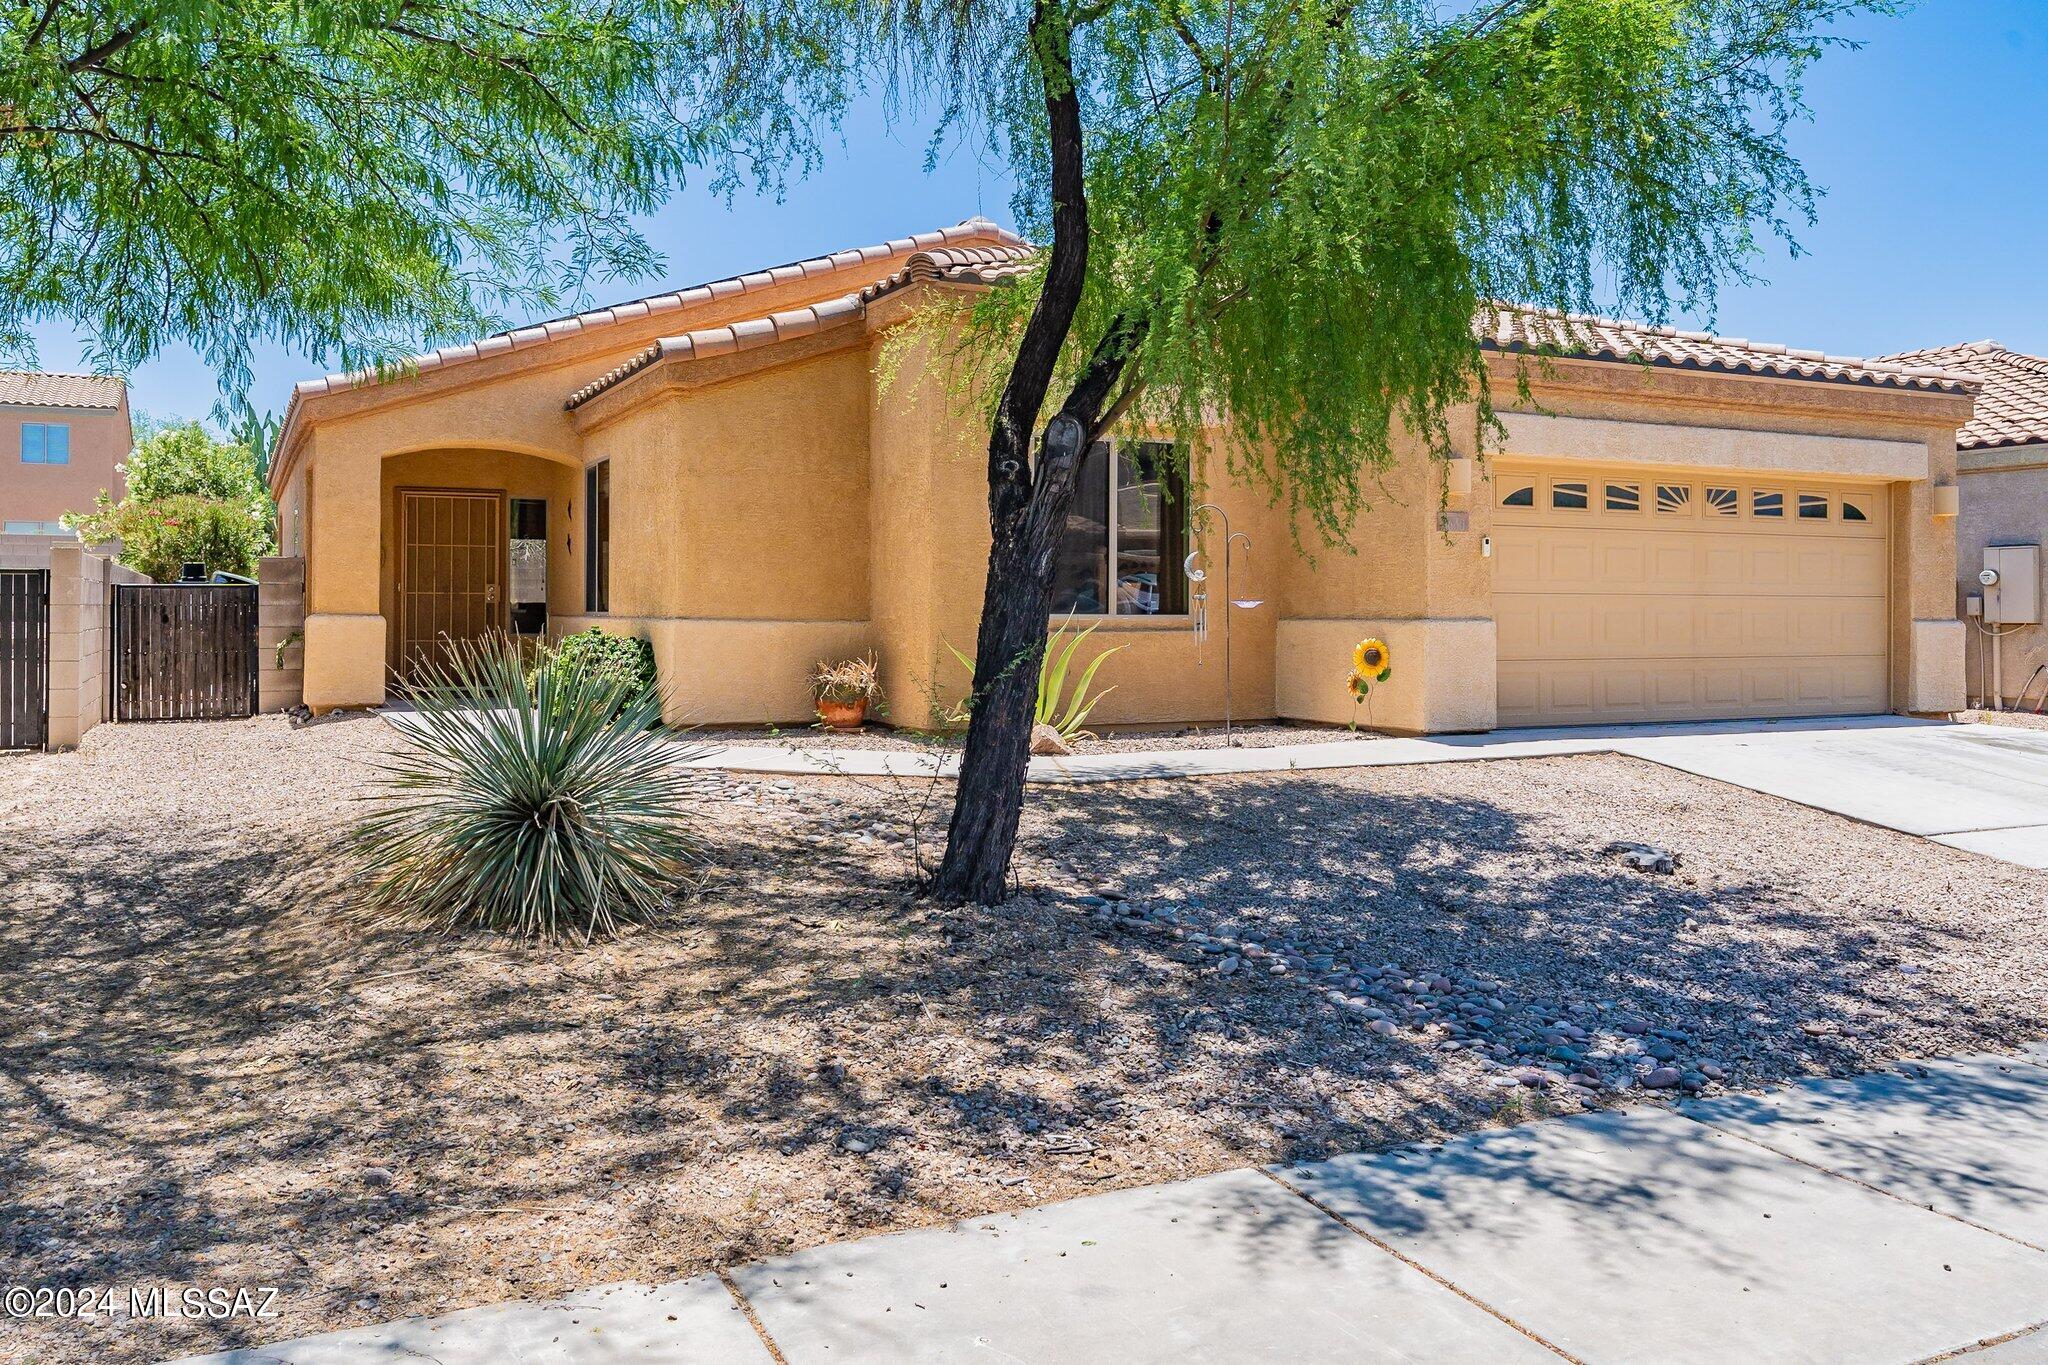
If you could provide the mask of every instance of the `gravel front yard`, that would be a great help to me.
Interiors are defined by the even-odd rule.
[[[938,734],[873,725],[845,733],[814,725],[783,728],[751,727],[707,727],[688,732],[692,741],[738,747],[769,746],[815,749],[855,749],[950,753],[964,748],[964,734]],[[1114,731],[1078,738],[1072,743],[1074,753],[1108,753],[1225,748],[1224,729],[1219,725],[1191,727],[1167,727]],[[1348,728],[1267,722],[1235,726],[1230,734],[1230,747],[1261,748],[1299,744],[1373,740],[1383,737],[1372,732]]]
[[[1018,874],[1027,894],[999,910],[940,911],[911,900],[910,818],[942,831],[949,788],[840,779],[725,779],[704,806],[717,865],[663,928],[584,950],[366,933],[350,925],[341,832],[389,729],[365,717],[294,729],[275,717],[229,724],[102,727],[80,754],[0,758],[0,1279],[30,1285],[277,1285],[281,1318],[256,1324],[0,1322],[0,1359],[132,1362],[621,1279],[664,1280],[792,1247],[1268,1160],[1426,1139],[1580,1105],[1645,1101],[1692,1084],[1750,1086],[1938,1053],[2010,1046],[2048,1031],[2048,928],[2038,874],[1615,756],[1032,789]],[[1633,872],[1604,850],[1621,838],[1681,852],[1675,876]]]

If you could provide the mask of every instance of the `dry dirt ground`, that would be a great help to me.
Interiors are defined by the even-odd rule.
[[[132,1362],[610,1281],[660,1281],[797,1246],[1278,1158],[1423,1140],[1562,1108],[1655,1098],[1641,1083],[1665,1060],[1691,1084],[1747,1086],[2034,1038],[2048,1029],[2048,925],[2040,875],[1627,759],[1604,756],[1031,790],[1015,902],[943,911],[912,899],[911,816],[942,822],[946,788],[837,779],[724,781],[701,811],[713,864],[662,927],[588,949],[365,932],[352,923],[344,830],[391,730],[372,717],[294,728],[274,717],[224,724],[102,727],[78,754],[0,760],[0,1282],[44,1286],[277,1286],[279,1317],[261,1322],[0,1321],[0,1359]],[[1621,837],[1683,854],[1677,875],[1634,872],[1604,850]]]

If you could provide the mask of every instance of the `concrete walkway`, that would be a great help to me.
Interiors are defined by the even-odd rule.
[[[1776,1094],[1583,1116],[1479,1133],[1438,1146],[1231,1173],[834,1245],[659,1288],[614,1285],[550,1305],[508,1305],[207,1357],[206,1365],[353,1365],[424,1358],[445,1365],[613,1365],[617,1362],[1242,1362],[1803,1362],[2040,1361],[2048,1358],[2048,1051],[2015,1058],[1963,1058],[1898,1073],[1805,1084]]]
[[[1597,753],[1629,755],[2029,867],[2048,868],[2048,732],[1876,716],[1870,717],[1501,731],[1480,735],[1348,741],[1252,748],[1098,754],[1031,761],[1030,780],[1048,783],[1094,782],[1477,761]],[[833,750],[792,745],[717,746],[690,760],[693,766],[762,774],[930,777],[956,773],[957,757],[903,751]]]

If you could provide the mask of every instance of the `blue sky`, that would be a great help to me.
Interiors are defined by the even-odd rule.
[[[1713,327],[1724,334],[1863,355],[1990,337],[2021,350],[2048,351],[2048,0],[1927,0],[1904,17],[1860,21],[1840,31],[1866,46],[1828,54],[1813,73],[1808,94],[1815,120],[1793,131],[1793,146],[1827,193],[1816,225],[1799,233],[1806,254],[1795,260],[1774,248],[1760,266],[1766,283],[1725,291]],[[978,212],[1007,223],[1010,186],[1003,171],[958,151],[928,175],[920,129],[890,130],[873,106],[857,110],[824,169],[781,202],[742,195],[730,205],[700,190],[685,190],[643,226],[668,263],[660,277],[600,289],[597,304],[941,226]],[[131,376],[134,406],[155,416],[204,416],[217,398],[214,376],[194,355],[179,349],[145,365]],[[302,358],[268,347],[258,353],[253,402],[280,412],[293,382],[320,372]],[[80,369],[83,350],[69,330],[51,325],[37,335],[44,368]]]

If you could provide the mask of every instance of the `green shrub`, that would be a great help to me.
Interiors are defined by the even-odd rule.
[[[563,680],[572,675],[586,675],[598,679],[612,681],[633,689],[651,689],[656,685],[657,675],[651,643],[645,639],[608,633],[592,626],[589,630],[567,636],[544,655],[533,671],[536,676],[545,671],[560,675]]]
[[[257,559],[270,551],[272,540],[269,526],[244,503],[181,493],[150,502],[124,501],[117,505],[103,505],[91,516],[66,519],[87,543],[120,540],[120,561],[162,583],[177,579],[184,562],[199,562],[211,571],[254,576]]]
[[[394,925],[486,928],[544,940],[589,939],[658,914],[697,855],[687,813],[697,778],[678,761],[688,755],[653,729],[662,710],[658,690],[592,669],[541,669],[530,682],[515,647],[499,641],[454,644],[446,666],[427,666],[400,690],[418,709],[392,717],[409,742],[382,766],[375,810],[356,827],[354,842],[366,865],[366,904],[374,918]]]

